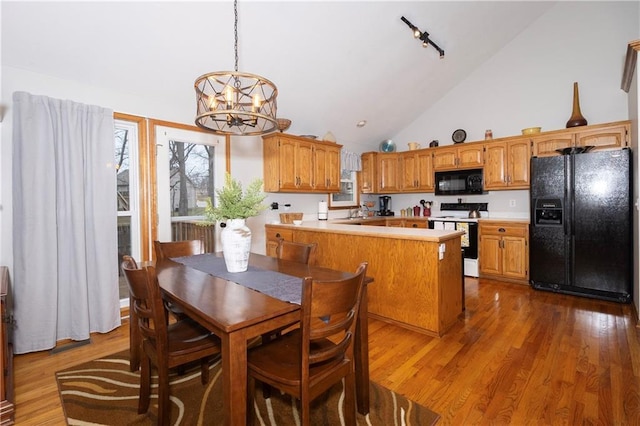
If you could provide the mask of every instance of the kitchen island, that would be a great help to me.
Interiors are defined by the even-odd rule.
[[[307,243],[318,242],[316,261],[317,265],[345,271],[354,271],[360,262],[367,261],[369,266],[367,275],[375,280],[368,288],[369,316],[430,335],[441,336],[457,321],[463,309],[463,289],[461,243],[462,231],[374,226],[376,218],[370,219],[321,221],[304,221],[302,225],[266,224],[267,254],[274,255],[274,243],[279,238],[292,241]]]

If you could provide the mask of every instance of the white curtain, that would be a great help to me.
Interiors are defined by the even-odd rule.
[[[13,96],[13,145],[14,299],[15,328],[14,333],[14,352],[23,353],[53,348],[61,339],[84,340],[89,338],[91,332],[108,332],[120,325],[118,285],[116,185],[114,163],[114,133],[113,112],[105,108],[17,92]]]

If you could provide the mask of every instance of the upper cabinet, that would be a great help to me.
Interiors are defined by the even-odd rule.
[[[617,149],[623,148],[629,146],[629,139],[630,121],[615,122],[597,125],[583,126],[550,132],[547,132],[531,138],[534,156],[546,156],[561,155],[557,150],[567,148],[591,146],[598,150]]]
[[[433,152],[433,171],[452,169],[465,168],[479,168],[483,166],[483,143],[473,143],[471,144],[460,144],[435,148]]]
[[[282,192],[321,193],[340,192],[340,155],[341,145],[329,142],[314,141],[307,138],[280,133],[273,133],[263,137],[264,185],[265,192]]]
[[[400,154],[400,161],[401,179],[400,184],[403,192],[434,192],[434,176],[432,164],[432,155],[431,151],[427,149],[422,150],[417,150],[404,152]]]
[[[378,193],[391,193],[400,192],[401,187],[400,180],[401,175],[400,171],[401,163],[399,153],[387,153],[377,155],[377,172],[378,178],[377,189]]]
[[[531,143],[528,138],[519,138],[521,139],[497,141],[485,144],[484,165],[484,187],[486,190],[509,189],[527,189],[530,185],[530,171]]]
[[[368,153],[363,153],[361,157],[362,169],[360,173],[360,193],[376,193],[377,191],[377,153],[375,152],[366,152]]]

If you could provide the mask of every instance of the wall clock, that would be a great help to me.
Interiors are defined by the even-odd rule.
[[[466,132],[462,129],[458,129],[454,131],[452,135],[452,139],[454,143],[463,143],[466,138]]]
[[[379,151],[381,152],[385,152],[389,153],[391,152],[395,152],[396,148],[396,146],[393,142],[392,140],[388,139],[383,141],[382,141],[379,146]]]

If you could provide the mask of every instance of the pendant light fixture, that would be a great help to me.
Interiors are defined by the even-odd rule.
[[[197,78],[194,85],[197,102],[197,115],[194,123],[199,127],[221,135],[259,135],[274,131],[277,125],[276,118],[277,105],[276,101],[277,89],[274,83],[263,77],[254,74],[238,72],[238,21],[237,0],[234,0],[234,10],[235,20],[234,29],[235,67],[234,71],[211,72]]]

